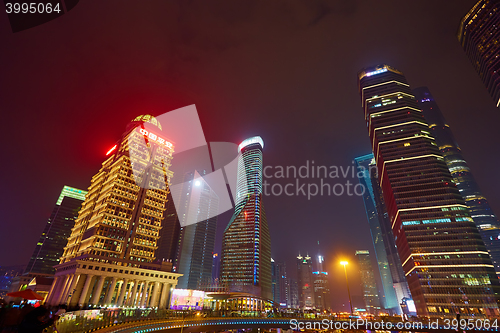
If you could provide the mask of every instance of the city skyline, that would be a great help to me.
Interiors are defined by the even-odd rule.
[[[452,5],[430,1],[403,4],[396,9],[390,2],[366,3],[353,1],[329,3],[279,4],[265,9],[256,4],[247,4],[241,8],[230,5],[209,10],[200,3],[182,6],[154,3],[155,12],[134,3],[124,10],[131,19],[117,15],[113,6],[82,3],[62,18],[18,34],[11,34],[6,22],[0,35],[6,46],[0,57],[8,66],[2,69],[2,109],[6,127],[2,134],[10,141],[2,150],[3,155],[16,157],[14,162],[3,165],[4,183],[1,202],[0,265],[27,263],[54,205],[54,200],[65,183],[86,190],[91,179],[129,120],[140,114],[158,115],[194,103],[200,111],[200,118],[208,141],[240,142],[247,137],[261,135],[266,143],[264,158],[267,165],[300,167],[310,160],[320,165],[351,166],[355,157],[370,153],[371,147],[366,134],[354,77],[360,68],[386,62],[403,71],[413,87],[428,86],[439,104],[485,197],[489,199],[493,211],[500,212],[500,200],[495,192],[500,185],[500,175],[490,168],[500,163],[500,157],[494,153],[500,138],[496,125],[500,120],[498,109],[457,39],[458,23],[477,1],[456,1]],[[339,260],[346,258],[354,265],[353,252],[372,242],[361,199],[353,196],[305,198],[269,195],[264,197],[271,236],[273,258],[294,268],[296,254],[308,248],[311,255],[318,239],[322,242],[326,268],[333,282],[332,293],[338,295],[333,304],[337,310],[348,301]],[[230,219],[228,213],[218,219],[218,235]],[[367,25],[382,39],[376,39],[363,28]],[[23,241],[16,240],[17,235],[25,235]]]

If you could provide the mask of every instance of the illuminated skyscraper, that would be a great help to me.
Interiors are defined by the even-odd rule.
[[[297,280],[298,287],[299,307],[302,308],[310,309],[315,307],[314,283],[312,258],[307,255],[304,257],[299,254],[297,257],[297,270],[298,282]]]
[[[379,296],[377,290],[376,281],[374,275],[370,257],[369,255],[369,251],[365,250],[360,250],[355,253],[358,260],[360,276],[361,276],[361,288],[363,293],[363,297],[365,304],[365,308],[367,312],[374,314],[378,313],[381,310]]]
[[[458,38],[463,48],[473,65],[495,102],[497,107],[500,107],[500,4],[500,0],[479,0],[469,12],[464,17],[460,23],[458,33]]]
[[[160,231],[160,237],[158,243],[158,248],[156,252],[156,258],[161,261],[165,261],[175,263],[176,260],[180,234],[180,223],[171,192],[168,192],[166,206],[162,223],[162,227]]]
[[[263,140],[258,136],[244,140],[239,146],[240,154],[238,158],[238,169],[235,204],[235,211],[223,235],[221,266],[221,284],[233,291],[243,291],[270,300],[272,299],[271,273],[271,246],[270,235],[264,208],[262,202],[262,171],[263,165],[262,158]]]
[[[413,89],[414,94],[433,135],[451,174],[454,182],[466,204],[473,219],[485,244],[495,268],[497,275],[500,274],[500,242],[499,238],[500,230],[500,224],[497,217],[492,210],[487,200],[482,193],[472,174],[452,133],[450,128],[428,88],[424,87]]]
[[[378,175],[373,154],[369,154],[364,156],[356,158],[356,165],[363,170],[363,177],[359,178],[360,184],[364,185],[365,191],[363,197],[373,243],[380,276],[381,286],[379,289],[383,294],[379,296],[382,307],[400,315],[401,311],[400,305],[403,298],[412,298],[409,289],[403,270],[392,232],[390,222],[378,180]]]
[[[443,315],[456,313],[498,315],[498,297],[499,283],[488,253],[476,227],[458,190],[452,181],[451,175],[408,84],[403,74],[399,71],[386,65],[363,70],[359,75],[359,86],[364,114],[373,150],[385,203],[398,250],[418,315]]]
[[[181,217],[183,227],[181,228],[179,240],[179,247],[177,261],[177,272],[184,275],[179,279],[178,288],[183,289],[203,289],[211,284],[212,280],[212,267],[217,225],[218,197],[212,189],[199,173],[196,171],[191,173],[187,173],[184,178],[181,204],[185,205],[186,214]],[[201,221],[196,223],[189,223],[189,221]]]
[[[320,255],[317,255],[316,270],[312,272],[315,300],[315,308],[324,310],[331,309],[330,294],[329,282],[328,277],[328,272],[325,271],[323,267],[324,257]]]
[[[53,266],[57,265],[67,243],[67,239],[70,235],[81,206],[87,192],[79,189],[73,188],[68,186],[64,186],[53,210],[51,215],[48,220],[27,266],[24,273],[30,273],[55,274]]]
[[[170,273],[172,265],[164,262],[156,263],[155,253],[168,193],[168,181],[172,175],[169,169],[173,151],[173,144],[165,139],[166,135],[161,133],[161,124],[152,116],[146,115],[135,118],[128,126],[120,141],[107,153],[107,157],[98,173],[92,178],[89,190],[68,240],[59,264],[56,268],[55,279],[47,300],[48,304],[59,304],[82,305],[86,304],[101,305],[166,307],[170,288],[176,285],[179,274]]]

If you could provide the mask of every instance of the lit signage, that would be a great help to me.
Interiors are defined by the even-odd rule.
[[[259,136],[254,136],[256,137],[249,138],[243,141],[239,146],[239,150],[240,150],[245,147],[252,144],[259,143],[263,149],[264,144],[262,138]]]
[[[366,72],[365,76],[371,76],[379,74],[385,72],[387,72],[387,68],[383,68],[381,69],[367,73]]]
[[[112,152],[117,148],[117,145],[114,145],[106,154],[106,156],[110,154]]]
[[[148,131],[143,128],[140,128],[139,131],[144,137],[157,143],[158,144],[163,145],[170,149],[173,149],[173,144],[166,140],[153,133]]]
[[[407,300],[406,302],[407,308],[410,313],[416,313],[416,309],[415,304],[413,300]]]
[[[203,306],[203,302],[205,297],[205,292],[200,290],[180,289],[173,289],[171,299],[170,309],[177,310],[202,310]]]

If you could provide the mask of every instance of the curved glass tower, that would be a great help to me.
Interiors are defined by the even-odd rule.
[[[243,141],[239,146],[240,153],[238,163],[237,185],[235,205],[235,211],[224,233],[223,237],[221,267],[222,267],[221,280],[222,285],[232,291],[249,293],[267,299],[272,300],[271,265],[271,246],[269,230],[262,201],[262,158],[263,140],[258,136]]]

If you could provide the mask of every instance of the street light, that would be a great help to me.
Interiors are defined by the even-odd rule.
[[[352,307],[352,305],[350,293],[348,281],[347,271],[346,267],[348,264],[348,262],[346,261],[341,261],[340,264],[343,265],[345,274],[347,288],[349,300],[350,310],[351,315],[353,314]]]

